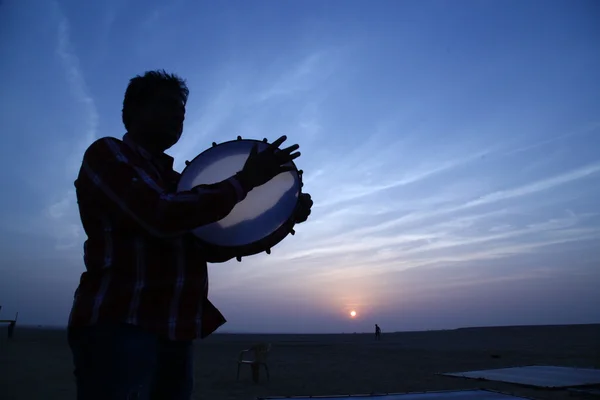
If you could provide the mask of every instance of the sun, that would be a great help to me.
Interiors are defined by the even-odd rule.
[[[350,311],[350,315],[352,318],[356,317],[357,314],[355,310],[351,310],[353,311]]]

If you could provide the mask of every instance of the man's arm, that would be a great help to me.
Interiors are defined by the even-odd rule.
[[[235,256],[230,253],[225,254],[219,251],[218,249],[202,245],[194,237],[194,244],[204,260],[209,263],[222,263],[226,262],[235,258]]]
[[[305,222],[311,214],[311,209],[313,205],[313,201],[310,194],[306,193],[302,193],[299,198],[297,207],[294,212],[295,224],[299,224]],[[222,253],[216,248],[210,248],[201,244],[196,240],[194,240],[195,245],[202,253],[205,260],[210,263],[222,263],[230,260],[236,257],[228,253]]]
[[[135,220],[152,235],[164,237],[180,235],[197,227],[217,221],[228,215],[237,203],[244,199],[248,192],[235,176],[213,185],[200,185],[191,190],[174,193],[168,193],[144,171],[130,162],[122,151],[119,142],[111,138],[103,138],[91,145],[84,156],[82,167],[82,172],[92,184],[102,191],[111,202]]]

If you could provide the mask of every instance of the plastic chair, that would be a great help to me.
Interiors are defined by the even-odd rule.
[[[240,370],[243,364],[251,366],[253,379],[257,383],[259,380],[259,373],[261,365],[265,369],[267,376],[267,380],[270,381],[269,369],[267,363],[267,359],[271,348],[271,344],[260,343],[252,346],[251,348],[243,350],[239,354],[237,364],[237,378],[239,381]]]

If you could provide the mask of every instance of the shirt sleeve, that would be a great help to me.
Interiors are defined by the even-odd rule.
[[[132,218],[151,234],[160,237],[181,235],[197,227],[218,221],[228,215],[237,203],[245,198],[247,191],[235,176],[221,182],[209,185],[200,185],[188,191],[168,193],[143,169],[131,162],[121,149],[121,144],[114,138],[103,138],[92,144],[85,153],[82,165],[82,173],[94,187],[98,189],[117,207]]]

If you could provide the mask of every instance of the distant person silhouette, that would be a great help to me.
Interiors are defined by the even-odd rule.
[[[13,337],[15,327],[16,323],[16,321],[11,321],[8,326],[8,339],[12,339]]]
[[[375,334],[376,340],[380,340],[381,338],[381,328],[377,325],[379,324],[375,324]]]

